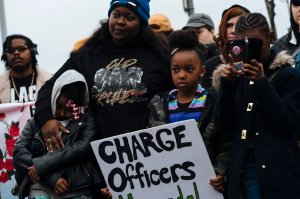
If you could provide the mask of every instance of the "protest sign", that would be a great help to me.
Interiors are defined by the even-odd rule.
[[[15,172],[12,162],[12,160],[14,145],[26,122],[28,118],[32,117],[35,108],[34,103],[36,102],[28,102],[26,103],[12,103],[0,104],[0,194],[1,198],[7,199],[18,198],[11,195],[11,190],[16,184],[14,176]]]
[[[216,177],[204,144],[196,123],[193,119],[188,121],[179,122],[138,131],[95,141],[91,143],[94,152],[109,189],[112,194],[114,199],[182,199],[223,199],[222,195],[213,189],[209,183],[209,179]]]

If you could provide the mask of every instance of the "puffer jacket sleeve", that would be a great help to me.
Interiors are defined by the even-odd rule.
[[[219,128],[216,128],[214,120],[215,108],[216,108],[215,103],[216,93],[211,91],[210,90],[205,107],[203,118],[204,116],[206,120],[201,122],[200,131],[204,130],[203,131],[202,136],[204,142],[215,171],[218,174],[225,176],[227,173],[228,166],[230,159],[230,152],[232,143],[231,138],[229,133],[223,129]]]
[[[148,105],[148,107],[150,111],[150,115],[149,120],[148,127],[153,127],[166,124],[166,112],[164,107],[164,103],[165,103],[162,95],[164,94],[158,94],[160,95],[155,95],[150,101]]]
[[[231,137],[229,133],[225,131],[222,131],[222,129],[216,129],[215,144],[215,152],[214,169],[216,173],[221,175],[226,176],[227,174],[230,161],[231,157],[230,153],[232,145],[232,141]]]
[[[37,127],[36,129],[34,119],[32,118],[27,121],[27,122],[15,144],[13,154],[13,164],[15,168],[18,175],[22,178],[26,175],[28,174],[28,167],[32,166],[32,158],[31,154],[28,150],[27,147],[29,139],[33,137],[32,134],[37,131]]]
[[[95,120],[90,111],[85,119],[86,126],[82,133],[78,137],[75,142],[63,148],[47,154],[41,157],[35,158],[33,160],[33,164],[35,165],[38,175],[41,176],[56,170],[63,167],[76,164],[80,161],[83,161],[88,158],[93,152],[90,143],[97,139],[97,135],[96,124]]]

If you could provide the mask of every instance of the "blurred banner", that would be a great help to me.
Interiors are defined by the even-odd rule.
[[[35,109],[35,102],[29,102],[25,103],[14,103],[0,104],[0,191],[2,199],[14,199],[19,198],[11,195],[11,189],[16,185],[14,174],[15,176],[15,171],[12,162],[12,157],[13,153],[14,145],[26,122],[28,118],[32,117]]]

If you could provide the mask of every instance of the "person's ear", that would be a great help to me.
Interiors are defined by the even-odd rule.
[[[276,41],[276,37],[274,31],[270,31],[269,35],[270,39],[270,43],[272,44]]]
[[[201,70],[200,77],[203,77],[205,75],[206,71],[206,67],[203,65],[202,67],[201,65]]]

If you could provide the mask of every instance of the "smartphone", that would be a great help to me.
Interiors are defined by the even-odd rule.
[[[260,62],[262,43],[264,42],[260,39],[252,38],[248,38],[246,37],[241,39],[233,40],[228,41],[227,46],[228,54],[232,54],[231,55],[233,59],[234,66],[236,70],[243,70],[243,67],[244,63],[250,63],[250,60],[255,59]]]

